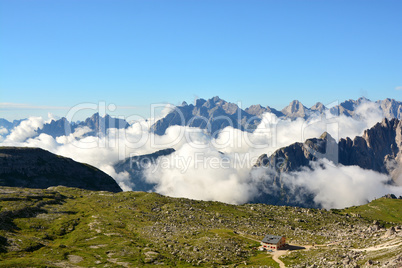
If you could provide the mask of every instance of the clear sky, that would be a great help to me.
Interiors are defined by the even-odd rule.
[[[0,0],[0,117],[10,119],[42,114],[46,114],[48,110],[62,117],[67,108],[85,102],[96,103],[103,101],[117,105],[117,113],[138,113],[147,117],[150,103],[168,102],[178,104],[185,100],[191,103],[196,97],[209,98],[217,95],[228,101],[235,102],[241,101],[243,108],[255,103],[280,109],[296,98],[309,107],[318,101],[329,103],[364,96],[373,100],[388,98],[402,99],[402,1],[340,0],[332,1],[206,0],[161,1],[107,0]]]

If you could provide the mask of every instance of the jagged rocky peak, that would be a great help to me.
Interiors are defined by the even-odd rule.
[[[226,102],[227,104],[227,102],[221,99],[217,96],[214,97],[208,100],[207,101],[204,105],[205,106],[208,108],[212,108],[216,106],[223,106]]]
[[[384,116],[388,118],[397,118],[401,119],[402,117],[402,107],[401,102],[399,102],[393,99],[388,98],[382,101],[377,101],[376,103],[380,105],[381,108],[384,113]]]
[[[341,103],[340,106],[350,111],[353,111],[355,107],[356,103],[356,101],[351,99],[347,100]]]
[[[219,96],[216,96],[210,99],[210,101],[212,101],[217,104],[223,102],[224,103],[227,101],[223,101],[225,100],[219,98]]]
[[[362,103],[367,102],[371,102],[370,99],[367,98],[363,96],[364,97],[361,97],[355,102],[359,104]]]
[[[291,113],[294,113],[300,111],[300,110],[304,110],[305,108],[300,101],[296,100],[292,101],[287,107],[283,108],[287,110]]]
[[[182,106],[188,106],[187,102],[185,101],[183,101],[181,105]]]
[[[278,172],[289,172],[297,170],[304,166],[309,166],[311,161],[315,161],[321,158],[325,158],[343,165],[348,166],[354,165],[362,168],[376,171],[381,173],[388,174],[395,180],[402,170],[398,161],[402,156],[402,121],[395,118],[391,120],[385,119],[381,122],[366,130],[362,136],[356,136],[352,141],[350,138],[340,139],[338,143],[326,132],[321,135],[318,139],[314,138],[306,140],[304,144],[300,143],[295,143],[277,150],[271,156],[261,155],[255,166],[265,166],[277,163],[282,159],[286,159],[286,162],[277,169]]]
[[[395,118],[391,119],[384,118],[382,121],[376,124],[371,128],[364,131],[363,137],[369,147],[378,150],[382,150],[385,143],[386,144],[394,144],[399,147],[398,143],[400,138],[400,134],[402,130],[401,128],[402,126],[401,121]]]
[[[282,113],[290,118],[302,117],[303,119],[306,115],[306,112],[307,108],[299,101],[297,100],[293,100],[288,106],[283,109],[282,108]]]
[[[319,138],[320,139],[333,142],[337,142],[336,141],[328,132],[324,132]]]
[[[320,102],[318,102],[310,108],[311,110],[320,112],[321,113],[327,108]]]
[[[252,115],[259,116],[268,111],[268,109],[264,107],[263,107],[259,104],[255,105],[252,105],[249,107],[245,109],[245,113],[246,112]]]
[[[99,121],[100,119],[110,117],[106,114],[103,116],[100,115],[99,112],[95,112],[97,113],[94,113],[91,117],[86,119],[85,121],[90,121],[88,120],[95,121]]]
[[[197,127],[203,129],[208,129],[209,133],[216,135],[223,129],[228,126],[231,126],[238,129],[252,132],[260,122],[260,118],[256,118],[252,115],[247,113],[236,104],[224,101],[217,96],[207,100],[199,99],[195,100],[195,106],[191,105],[187,106],[178,106],[176,110],[168,114],[163,118],[157,121],[151,128],[157,135],[163,135],[168,127],[175,125],[186,125],[190,127]],[[183,121],[181,117],[176,115],[179,111],[183,115]]]
[[[204,99],[200,98],[195,101],[195,106],[199,108],[203,106],[207,101]]]
[[[231,115],[237,112],[239,107],[235,104],[234,103],[226,102],[225,100],[221,99],[217,96],[214,97],[206,101],[202,106],[203,106],[209,109],[214,109],[212,108],[218,107],[222,108],[226,113]]]

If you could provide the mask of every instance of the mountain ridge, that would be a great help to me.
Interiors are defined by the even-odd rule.
[[[344,115],[350,117],[356,116],[356,107],[364,103],[372,103],[378,106],[383,113],[385,117],[389,119],[394,118],[402,119],[402,102],[392,99],[378,100],[374,102],[366,98],[362,97],[356,100],[349,99],[334,106],[328,107],[319,102],[309,108],[305,107],[299,100],[294,100],[281,110],[277,110],[268,106],[263,106],[260,104],[252,105],[243,109],[236,104],[228,102],[216,96],[208,100],[202,99],[197,99],[194,104],[188,104],[184,101],[180,106],[174,106],[173,110],[167,114],[164,118],[158,120],[151,126],[151,130],[158,135],[164,135],[168,127],[176,125],[185,126],[196,127],[207,130],[209,134],[217,135],[219,131],[228,126],[245,131],[253,132],[261,121],[262,114],[269,112],[281,119],[289,119],[294,120],[298,118],[306,119],[313,114],[321,114],[327,111],[334,116]],[[53,120],[37,130],[38,135],[42,133],[48,134],[54,138],[72,133],[79,128],[88,127],[89,131],[83,136],[104,136],[109,128],[114,128],[123,129],[128,127],[129,123],[123,119],[115,118],[106,114],[105,117],[101,117],[97,113],[80,122],[70,122],[64,117],[57,120]],[[0,117],[0,129],[7,129],[1,132],[0,135],[4,137],[15,127],[19,125],[22,120],[16,120],[10,122]]]
[[[74,187],[92,190],[118,192],[122,191],[114,179],[100,170],[90,165],[77,162],[69,158],[56,155],[40,148],[20,147],[0,147],[0,186],[6,186],[19,187],[40,188],[45,189],[49,187],[61,185],[70,187]]]
[[[385,117],[390,119],[395,118],[402,119],[402,102],[391,99],[380,100],[373,102],[366,98],[362,97],[357,100],[347,100],[337,105],[331,107],[327,107],[319,102],[309,108],[305,107],[299,100],[294,100],[280,111],[268,106],[265,107],[260,104],[252,105],[243,110],[236,104],[224,101],[217,96],[207,100],[203,99],[197,99],[194,104],[188,105],[185,101],[181,106],[177,106],[163,118],[157,121],[152,127],[154,133],[160,135],[164,135],[166,130],[169,126],[177,125],[193,127],[198,127],[202,129],[208,129],[208,133],[216,133],[228,125],[244,131],[253,132],[261,121],[262,114],[269,112],[275,114],[278,118],[294,120],[298,118],[306,119],[315,114],[322,114],[327,111],[334,116],[344,115],[350,117],[355,117],[356,107],[364,103],[373,103],[379,107],[383,112]],[[216,119],[222,120],[222,116],[226,118],[224,123],[215,122]]]

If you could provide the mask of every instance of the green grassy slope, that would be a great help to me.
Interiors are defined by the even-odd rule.
[[[371,220],[376,220],[385,223],[389,222],[392,223],[402,224],[402,199],[390,199],[385,197],[374,200],[368,204],[360,206],[356,206],[348,208],[343,210],[342,213],[347,214],[345,213],[353,214],[357,214],[364,218]]]
[[[265,265],[269,267],[279,267],[268,254],[255,250],[263,236],[267,233],[286,236],[288,241],[293,244],[321,244],[350,239],[342,245],[346,247],[355,247],[354,241],[359,241],[359,245],[372,245],[372,235],[362,236],[362,232],[370,226],[371,219],[355,217],[332,211],[273,206],[258,204],[237,206],[214,202],[208,202],[166,197],[154,193],[134,192],[123,192],[119,193],[99,192],[63,187],[55,187],[47,190],[0,187],[0,267],[130,267],[163,265],[184,267],[197,266],[247,266],[252,267]]]

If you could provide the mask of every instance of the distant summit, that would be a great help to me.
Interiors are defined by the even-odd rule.
[[[260,118],[245,111],[240,108],[236,104],[224,101],[217,96],[208,100],[200,99],[196,100],[195,104],[185,105],[175,107],[172,111],[163,118],[159,120],[152,126],[152,130],[159,135],[163,135],[168,127],[176,125],[203,128],[209,133],[215,135],[221,130],[228,126],[245,131],[253,131],[261,121]]]
[[[303,105],[302,103],[297,100],[294,100],[286,107],[281,111],[286,117],[291,119],[300,118],[304,118],[308,117],[310,113],[309,112],[308,108]]]
[[[43,128],[37,130],[38,135],[44,133],[53,137],[54,138],[61,136],[68,135],[72,133],[77,129],[86,127],[89,128],[89,132],[84,135],[87,136],[105,136],[108,129],[112,128],[123,129],[128,127],[129,125],[127,121],[123,119],[114,118],[107,114],[103,117],[98,114],[100,113],[95,113],[89,118],[84,121],[77,124],[70,122],[64,117],[58,120],[52,120],[50,123],[44,124]]]

